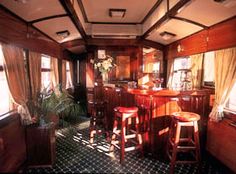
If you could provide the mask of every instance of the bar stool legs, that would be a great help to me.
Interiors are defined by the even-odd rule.
[[[138,112],[138,108],[134,107],[130,108],[120,107],[118,107],[114,109],[115,113],[114,121],[113,130],[110,148],[110,152],[113,153],[114,149],[114,147],[118,147],[120,150],[120,163],[123,163],[124,161],[125,156],[125,152],[137,149],[138,149],[138,147],[143,155],[142,148],[142,137],[140,133],[139,126],[139,118],[137,112]],[[127,142],[132,140],[134,138],[138,141],[135,141],[136,146],[126,147],[125,146]],[[129,123],[130,119],[134,119],[135,123],[135,130],[129,129],[130,125],[128,126],[127,124]],[[129,131],[133,134],[127,134],[127,133]],[[118,126],[120,126],[120,129],[118,129]]]
[[[169,133],[169,139],[167,143],[167,154],[170,160],[170,173],[173,174],[176,163],[198,163],[198,173],[200,170],[200,166],[201,168],[200,161],[201,163],[200,150],[199,136],[198,129],[198,121],[201,117],[197,114],[188,112],[178,112],[173,114],[173,117],[170,130]],[[194,156],[195,160],[177,160],[177,154],[180,152],[195,152]],[[181,138],[181,128],[183,127],[187,127],[187,137],[185,138]],[[190,129],[193,128],[192,130]],[[193,129],[193,134],[192,132]]]
[[[105,133],[107,139],[109,142],[109,133],[106,118],[106,110],[105,112],[106,106],[106,102],[102,101],[91,101],[90,105],[92,106],[92,110],[90,122],[90,143],[93,144],[94,142],[94,138],[95,134]]]

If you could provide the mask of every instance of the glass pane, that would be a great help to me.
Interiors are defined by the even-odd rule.
[[[41,77],[42,75],[41,79],[41,83],[43,88],[48,88],[50,84],[50,72],[42,72]]]
[[[186,69],[190,68],[190,59],[188,58],[178,58],[174,60],[174,71],[181,69]]]
[[[214,52],[208,52],[204,54],[204,79],[203,77],[204,81],[205,82],[214,82],[214,56],[215,58]]]
[[[0,115],[1,115],[9,111],[10,109],[10,97],[9,93],[8,86],[5,75],[3,71],[0,71],[0,84],[1,88],[0,93],[1,100],[0,101]]]
[[[231,92],[230,97],[228,103],[228,108],[231,110],[236,111],[236,84],[235,84]]]
[[[41,67],[43,68],[50,69],[50,57],[49,57],[42,55]]]
[[[69,71],[70,70],[69,61],[67,61],[66,64],[66,70]]]
[[[3,59],[2,46],[0,44],[0,66],[3,66]]]

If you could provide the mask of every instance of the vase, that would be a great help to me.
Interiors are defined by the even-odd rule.
[[[108,73],[104,73],[100,74],[102,75],[102,80],[104,84],[108,83]]]

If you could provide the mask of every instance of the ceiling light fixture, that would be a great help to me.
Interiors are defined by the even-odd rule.
[[[124,18],[126,11],[126,9],[109,9],[109,16],[113,18]]]
[[[164,40],[169,40],[176,36],[177,35],[169,32],[163,31],[165,32],[161,32],[160,35]]]
[[[62,31],[56,32],[57,36],[58,36],[63,39],[64,39],[70,35],[70,32],[67,30]]]

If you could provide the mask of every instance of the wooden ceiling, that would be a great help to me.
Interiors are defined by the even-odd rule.
[[[99,39],[112,39],[122,44],[122,39],[130,40],[130,44],[139,42],[151,44],[161,47],[190,35],[208,27],[228,19],[236,15],[236,0],[226,0],[219,4],[213,0],[126,0],[101,0],[97,1],[93,0],[20,0],[0,0],[1,8],[7,9],[22,19],[29,25],[31,25],[45,34],[47,37],[60,44],[69,50],[77,54],[86,51],[85,45],[92,44],[105,44],[104,41],[99,43]],[[109,17],[109,9],[126,9],[124,18]],[[163,38],[160,34],[166,31],[175,35],[175,36],[169,39]],[[68,30],[70,36],[63,38],[55,33]]]

